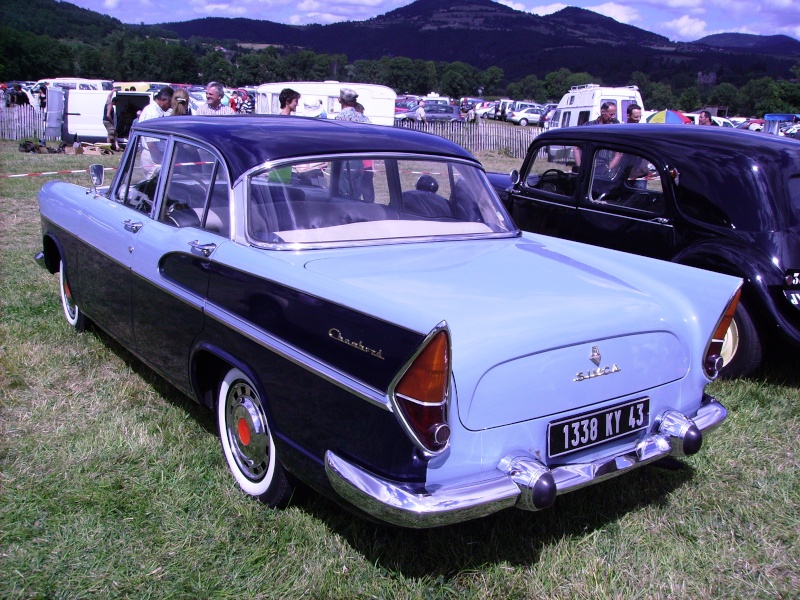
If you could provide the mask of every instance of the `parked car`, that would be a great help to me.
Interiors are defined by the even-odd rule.
[[[429,104],[427,100],[424,108],[426,118],[428,122],[458,122],[463,123],[465,119],[458,106],[446,104]],[[416,109],[395,114],[395,121],[401,121],[407,120],[414,121],[416,117]]]
[[[557,109],[550,109],[540,117],[539,125],[545,130],[549,129],[550,124],[553,117]]]
[[[96,189],[50,181],[39,194],[44,249],[36,258],[59,278],[63,311],[69,324],[79,331],[90,322],[104,330],[187,395],[215,412],[225,461],[242,490],[272,506],[284,506],[300,480],[364,516],[408,527],[431,527],[478,517],[512,506],[535,511],[552,505],[556,496],[666,457],[698,452],[704,435],[723,421],[727,410],[704,391],[719,367],[719,340],[735,307],[740,279],[518,231],[491,187],[478,160],[454,143],[423,132],[331,120],[238,116],[159,118],[138,124],[110,186],[104,187],[102,165],[90,169]]]
[[[761,363],[763,347],[769,333],[776,332],[796,347],[800,345],[800,170],[800,145],[795,141],[722,127],[693,127],[643,124],[635,126],[578,127],[548,131],[534,139],[519,173],[489,175],[517,224],[523,229],[735,275],[745,280],[743,295],[723,348],[724,373],[731,377],[749,374]]]
[[[528,124],[535,125],[539,124],[540,119],[543,113],[543,109],[534,107],[530,107],[520,110],[516,110],[507,114],[507,120],[515,124],[522,126],[527,126]]]
[[[495,103],[491,102],[487,102],[482,106],[475,109],[476,116],[483,119],[492,118],[495,110]]]

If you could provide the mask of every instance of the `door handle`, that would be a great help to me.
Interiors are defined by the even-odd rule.
[[[197,240],[195,240],[188,243],[195,250],[201,253],[204,257],[208,257],[215,250],[217,246],[215,243],[202,244]]]
[[[139,229],[143,227],[143,222],[134,222],[130,219],[126,219],[123,223],[125,229],[134,233],[138,232]]]

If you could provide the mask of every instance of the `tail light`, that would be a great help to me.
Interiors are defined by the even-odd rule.
[[[447,404],[451,369],[450,364],[450,341],[445,325],[441,324],[427,337],[396,382],[392,395],[393,403],[404,427],[420,449],[429,454],[440,452],[446,447],[450,436],[450,428],[447,422]]]
[[[721,318],[707,348],[703,363],[705,373],[712,379],[716,377],[723,366],[723,360],[721,354],[724,340],[734,316],[741,294],[741,288],[733,296]]]

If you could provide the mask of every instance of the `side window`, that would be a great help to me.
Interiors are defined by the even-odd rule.
[[[565,111],[562,116],[561,127],[569,127],[570,123],[571,111]]]
[[[591,165],[591,178],[587,202],[590,206],[611,209],[619,209],[624,212],[647,217],[662,214],[664,210],[664,191],[662,181],[654,165],[646,158],[637,154],[603,148],[595,151]]]
[[[223,164],[219,163],[214,155],[206,149],[178,140],[173,147],[173,159],[165,189],[164,202],[162,202],[160,221],[179,227],[200,227],[228,237],[230,232],[229,189],[226,170]]]
[[[522,187],[545,193],[540,195],[552,200],[563,201],[573,201],[577,186],[578,176],[574,168],[576,160],[575,148],[571,146],[553,145],[541,146],[534,154],[527,171],[524,175]]]
[[[166,146],[166,139],[138,136],[134,141],[134,150],[129,156],[114,196],[115,200],[129,207],[149,215],[152,210],[159,184],[161,170],[160,165],[161,157]]]
[[[587,122],[589,121],[590,112],[588,111],[581,111],[578,116],[578,120],[577,125],[582,125]]]

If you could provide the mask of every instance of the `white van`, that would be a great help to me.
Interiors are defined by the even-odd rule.
[[[617,119],[621,122],[626,122],[627,108],[630,104],[637,104],[644,109],[642,99],[637,86],[613,87],[603,87],[596,84],[587,84],[572,87],[561,99],[552,118],[548,123],[548,129],[580,125],[598,118],[600,114],[600,106],[607,102],[614,102],[617,107]]]
[[[393,89],[382,85],[357,83],[343,83],[336,81],[326,81],[322,82],[284,82],[263,84],[257,87],[255,113],[260,114],[280,114],[279,94],[285,88],[290,88],[302,94],[295,115],[302,116],[324,117],[333,120],[342,110],[339,100],[340,91],[343,87],[353,89],[358,95],[358,102],[364,106],[364,114],[375,124],[394,126],[394,119],[396,94]]]
[[[110,80],[58,77],[60,78],[41,79],[36,82],[35,87],[43,84],[49,88],[54,87],[63,89],[80,90],[113,90],[113,82]]]
[[[117,116],[117,137],[123,143],[127,139],[133,120],[137,117],[137,113],[150,103],[153,94],[137,92],[113,92],[101,89],[66,89],[54,86],[47,89],[46,117],[46,128],[45,135],[49,138],[59,137],[64,143],[85,142],[107,142],[107,131],[103,122],[103,114],[109,94],[114,93],[117,98],[116,112]]]

